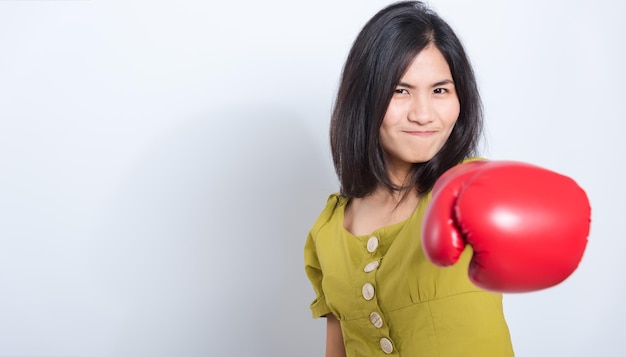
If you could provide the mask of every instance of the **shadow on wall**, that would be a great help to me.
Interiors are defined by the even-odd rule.
[[[153,146],[128,174],[107,203],[93,248],[93,262],[98,310],[93,318],[99,320],[102,356],[292,356],[319,355],[321,351],[320,339],[310,338],[320,327],[311,320],[308,305],[314,296],[303,271],[302,250],[307,230],[329,194],[319,181],[320,173],[330,169],[321,152],[316,152],[310,136],[295,116],[270,108],[221,111],[187,123]]]

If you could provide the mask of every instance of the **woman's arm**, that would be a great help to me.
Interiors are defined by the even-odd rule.
[[[332,314],[326,315],[327,321],[326,349],[326,357],[345,357],[346,355],[345,349],[343,341],[343,337],[341,328],[339,320]]]

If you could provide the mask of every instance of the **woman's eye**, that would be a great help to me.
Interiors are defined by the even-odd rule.
[[[405,89],[399,88],[395,90],[395,93],[400,94],[408,94],[408,91]]]
[[[445,88],[437,88],[433,90],[435,94],[441,94],[446,93],[449,91]]]

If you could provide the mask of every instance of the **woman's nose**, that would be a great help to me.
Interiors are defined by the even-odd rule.
[[[422,125],[433,121],[434,115],[431,101],[429,97],[424,95],[416,96],[412,100],[408,115],[408,120],[415,122]]]

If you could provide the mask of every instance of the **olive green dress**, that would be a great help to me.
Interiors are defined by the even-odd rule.
[[[468,245],[457,264],[451,267],[439,268],[428,261],[422,249],[420,236],[421,224],[430,195],[421,198],[411,217],[405,221],[381,228],[365,236],[354,236],[344,228],[343,220],[347,199],[333,193],[310,231],[304,249],[305,269],[317,296],[310,306],[314,319],[332,313],[337,317],[341,324],[347,357],[394,356],[418,357],[423,356],[503,357],[514,356],[508,328],[503,315],[502,295],[481,290],[470,282],[467,271],[472,252]]]

